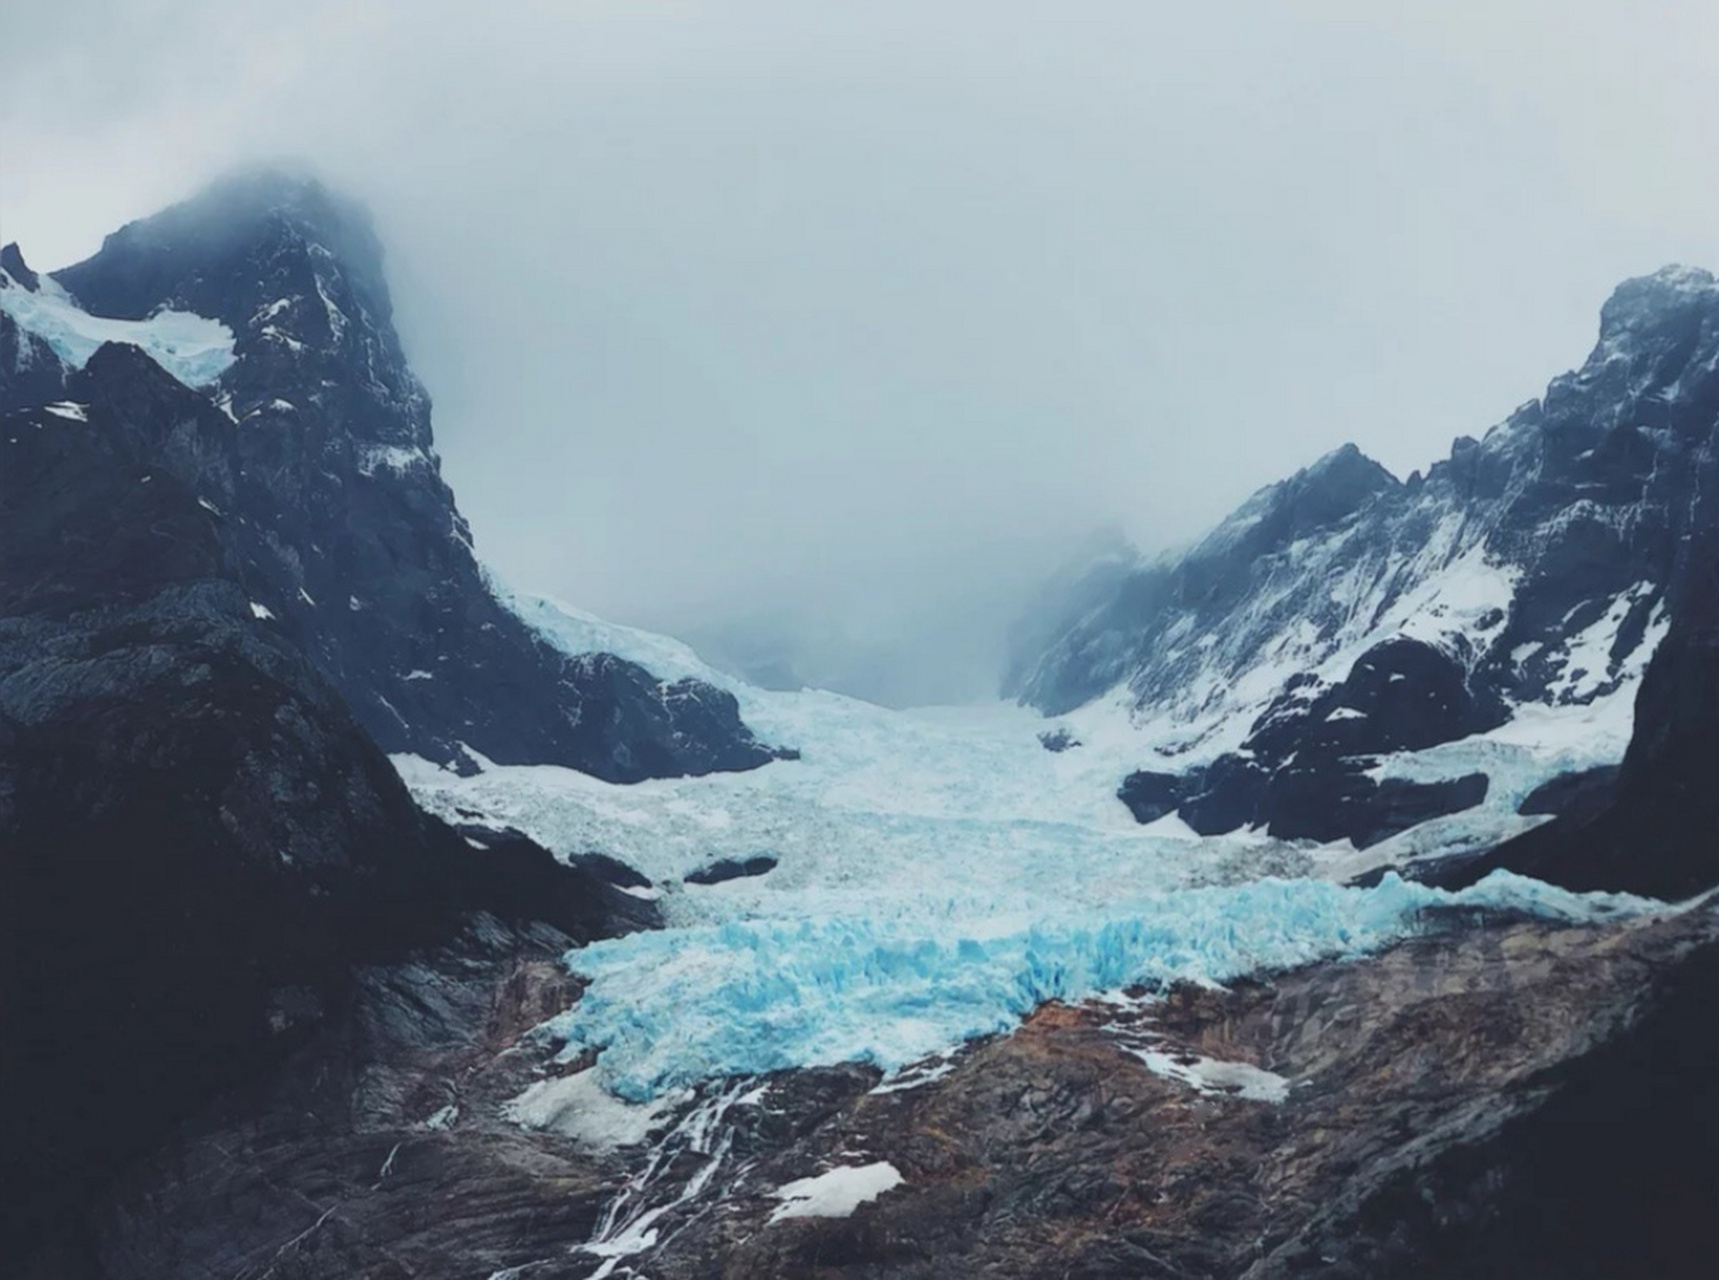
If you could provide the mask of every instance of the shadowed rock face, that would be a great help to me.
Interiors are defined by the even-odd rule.
[[[19,327],[10,315],[0,309],[0,415],[18,407],[59,401],[69,372],[46,342]],[[17,288],[35,292],[39,287],[39,277],[27,266],[15,242],[0,248],[0,289]]]
[[[1679,901],[1719,884],[1719,693],[1719,512],[1709,503],[1709,521],[1691,547],[1686,589],[1676,620],[1650,664],[1637,699],[1635,733],[1615,781],[1602,801],[1592,801],[1469,862],[1430,870],[1421,878],[1454,888],[1471,883],[1496,868],[1505,868],[1579,890],[1614,889]]]
[[[534,847],[478,852],[419,809],[329,682],[253,609],[255,573],[229,540],[231,422],[132,348],[105,347],[70,382],[82,417],[19,409],[0,420],[0,851],[0,1174],[10,1191],[0,1210],[0,1248],[13,1260],[65,1226],[122,1162],[159,1143],[171,1124],[224,1091],[258,1080],[343,1014],[354,964],[399,956],[453,936],[470,910],[544,919],[580,939],[645,922],[642,905]]]
[[[473,555],[471,533],[440,473],[432,441],[429,398],[406,361],[394,329],[380,246],[364,211],[309,179],[262,171],[224,180],[192,200],[109,235],[99,254],[54,276],[92,313],[137,320],[165,306],[220,320],[235,334],[235,361],[210,392],[232,421],[218,441],[210,441],[196,484],[228,520],[222,539],[246,569],[247,585],[284,635],[329,678],[379,745],[468,768],[472,750],[502,763],[557,763],[617,781],[758,767],[774,757],[743,726],[733,696],[697,681],[660,682],[641,667],[608,654],[571,659],[555,651],[498,602]]]
[[[528,1032],[577,994],[557,958],[572,940],[549,927],[508,928],[483,917],[455,941],[412,963],[365,968],[358,975],[348,1014],[305,1047],[265,1085],[234,1096],[203,1114],[157,1155],[134,1166],[54,1260],[66,1273],[117,1280],[194,1275],[312,1277],[480,1277],[550,1258],[552,1266],[526,1275],[580,1274],[563,1266],[571,1245],[590,1236],[613,1189],[616,1170],[563,1137],[525,1131],[502,1117],[502,1104],[537,1079],[546,1055]]]

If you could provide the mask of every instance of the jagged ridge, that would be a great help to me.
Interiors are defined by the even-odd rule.
[[[1175,782],[1136,788],[1162,813],[1203,792],[1217,799],[1194,815],[1201,831],[1267,821],[1278,834],[1364,838],[1369,819],[1291,820],[1287,812],[1330,811],[1348,787],[1375,794],[1359,773],[1380,755],[1489,731],[1531,707],[1576,707],[1629,688],[1667,627],[1689,573],[1691,537],[1719,481],[1719,286],[1707,272],[1677,266],[1620,286],[1602,310],[1599,342],[1581,370],[1561,377],[1482,440],[1459,439],[1447,459],[1400,483],[1350,445],[1252,498],[1187,554],[1136,566],[1065,619],[1055,640],[1035,655],[1021,655],[1007,693],[1056,715],[1110,695],[1144,728],[1143,748],[1159,758],[1149,771]],[[1360,696],[1366,669],[1388,661],[1408,698],[1403,713],[1427,725],[1414,700],[1445,706],[1444,727],[1431,741],[1400,742],[1375,695]],[[1312,783],[1312,791],[1284,775],[1292,760]],[[1399,661],[1405,642],[1420,647],[1407,667]]]

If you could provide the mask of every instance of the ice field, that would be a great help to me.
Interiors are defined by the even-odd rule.
[[[591,944],[568,958],[592,986],[554,1026],[572,1053],[600,1049],[596,1079],[616,1097],[640,1103],[707,1079],[820,1063],[867,1060],[889,1071],[1011,1025],[1040,1002],[1187,979],[1206,982],[1379,948],[1420,928],[1429,906],[1505,906],[1564,920],[1601,919],[1652,905],[1619,897],[1581,897],[1505,874],[1453,896],[1388,877],[1376,889],[1344,889],[1335,880],[1381,862],[1490,839],[1533,823],[1513,814],[1519,797],[1547,776],[1622,754],[1633,687],[1585,708],[1531,709],[1494,734],[1384,761],[1380,770],[1420,777],[1452,776],[1483,766],[1495,779],[1487,804],[1372,847],[1292,845],[1252,831],[1202,840],[1173,817],[1142,828],[1114,796],[1119,779],[1146,759],[1157,730],[1101,703],[1059,720],[1083,745],[1058,753],[1037,738],[1052,722],[1015,705],[896,711],[828,692],[773,693],[710,671],[687,647],[532,599],[512,604],[569,654],[606,650],[644,662],[666,680],[693,674],[732,690],[747,721],[765,741],[799,748],[803,757],[746,773],[612,785],[560,767],[492,767],[467,779],[407,756],[395,762],[422,804],[452,819],[515,826],[563,856],[602,851],[648,875],[669,928]],[[770,873],[707,886],[684,878],[718,859],[777,858]]]

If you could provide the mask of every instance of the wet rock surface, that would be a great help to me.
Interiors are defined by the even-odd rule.
[[[1719,1189],[1719,1039],[1692,1040],[1688,1022],[1719,1003],[1713,917],[1609,932],[1509,926],[1407,944],[1371,962],[1316,967],[1228,993],[1179,989],[1159,1005],[1045,1007],[1017,1033],[974,1049],[943,1079],[890,1094],[858,1093],[789,1153],[761,1155],[726,1198],[640,1262],[640,1274],[668,1276],[1345,1276],[1702,1274],[1711,1257],[1703,1207]],[[827,1167],[888,1160],[906,1181],[846,1218],[769,1223],[770,1188]],[[1146,1067],[1138,1051],[1186,1062],[1247,1063],[1288,1081],[1283,1102],[1253,1101],[1220,1087],[1208,1093]]]

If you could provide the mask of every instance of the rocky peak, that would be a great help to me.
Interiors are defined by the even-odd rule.
[[[1719,298],[1719,283],[1710,271],[1671,263],[1649,275],[1630,279],[1619,284],[1601,309],[1600,338],[1602,342],[1629,334],[1642,335],[1684,318],[1708,312]]]
[[[12,282],[30,292],[36,292],[39,288],[39,277],[26,263],[16,242],[10,242],[0,248],[0,287],[8,287]]]
[[[1353,443],[1346,443],[1317,460],[1280,486],[1282,505],[1294,507],[1298,526],[1310,529],[1329,526],[1352,514],[1376,494],[1396,490],[1401,484],[1388,469],[1366,455]]]
[[[1401,488],[1401,484],[1385,467],[1365,455],[1354,443],[1346,443],[1286,479],[1261,488],[1197,547],[1191,560],[1235,554],[1259,555],[1323,529],[1333,528],[1355,514],[1374,497]]]
[[[1555,380],[1548,389],[1547,405],[1555,414],[1568,409],[1571,398],[1591,389],[1634,407],[1634,402],[1647,395],[1663,402],[1661,407],[1649,410],[1649,417],[1666,416],[1665,408],[1681,398],[1684,374],[1719,345],[1719,283],[1707,270],[1674,265],[1619,285],[1601,309],[1598,343],[1580,370]]]
[[[91,313],[138,320],[163,307],[177,307],[221,320],[239,333],[256,307],[273,301],[259,296],[271,283],[266,266],[282,258],[322,257],[335,264],[375,323],[386,324],[392,313],[382,268],[383,252],[367,211],[359,204],[332,192],[315,178],[266,167],[242,171],[218,179],[191,199],[130,223],[106,237],[97,255],[53,274]]]
[[[219,321],[232,331],[237,364],[222,381],[236,417],[269,412],[282,400],[297,405],[297,397],[280,394],[287,386],[327,400],[340,400],[343,435],[365,446],[429,450],[431,404],[407,362],[391,320],[392,305],[383,269],[383,251],[366,209],[308,176],[278,169],[253,169],[220,179],[189,200],[108,235],[97,255],[53,275],[91,314],[138,320],[163,309],[185,310]]]

